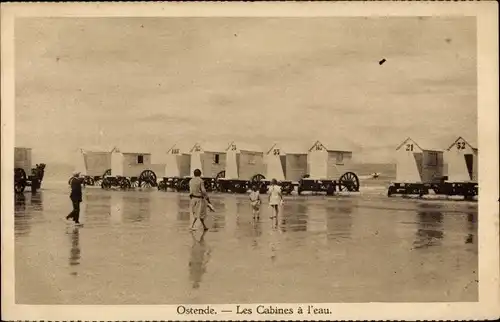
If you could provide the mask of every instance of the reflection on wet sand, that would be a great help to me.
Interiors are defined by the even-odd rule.
[[[138,222],[145,221],[149,220],[151,212],[150,201],[151,199],[147,196],[136,196],[127,194],[123,196],[124,208],[123,218],[125,222]]]
[[[124,204],[123,195],[116,193],[111,196],[110,210],[111,222],[116,223],[121,223],[123,219],[123,214]]]
[[[308,208],[306,204],[298,203],[285,203],[281,210],[279,215],[280,227],[279,227],[282,232],[288,232],[286,231],[294,232],[307,231],[308,217]]]
[[[226,216],[225,217],[226,211],[226,206],[224,200],[224,198],[215,198],[211,197],[210,199],[216,210],[215,212],[209,212],[209,217],[211,217],[211,219],[208,223],[210,230],[211,231],[215,232],[224,230],[225,226]]]
[[[20,193],[21,194],[15,194],[14,196],[15,198],[14,203],[15,213],[16,215],[21,212],[24,212],[26,209],[26,198],[24,194]]]
[[[31,194],[31,206],[32,206],[34,211],[43,211],[43,192],[40,191],[34,194]]]
[[[476,217],[474,213],[467,213],[467,229],[469,232],[469,233],[466,238],[465,241],[466,244],[473,244],[474,242],[474,232],[476,225]]]
[[[443,228],[443,215],[441,211],[439,211],[440,205],[424,204],[419,204],[418,207],[418,211],[417,215],[418,221],[418,228],[416,234],[416,239],[413,244],[415,249],[426,248],[432,246],[439,246],[444,235]]]
[[[37,210],[37,201],[35,201],[35,205],[32,205],[33,199],[30,204],[26,205],[26,198],[25,194],[15,194],[14,210],[14,216],[15,220],[14,224],[15,236],[24,236],[29,234],[31,230],[32,221],[34,213],[41,210]],[[41,199],[37,197],[36,199],[41,203]]]
[[[36,211],[42,199],[31,201],[31,196],[17,197],[15,214],[16,272],[20,279],[28,270],[49,271],[51,278],[42,293],[63,292],[65,300],[35,298],[28,282],[16,289],[20,303],[44,304],[48,301],[54,304],[139,304],[206,303],[225,303],[229,300],[241,302],[249,301],[294,303],[307,301],[350,302],[387,301],[474,301],[477,297],[477,284],[470,284],[464,291],[464,285],[477,278],[477,209],[470,209],[461,204],[402,201],[326,197],[311,198],[287,197],[280,214],[278,229],[273,229],[269,205],[264,198],[260,220],[254,220],[247,196],[213,194],[211,199],[217,211],[208,213],[208,232],[202,235],[201,229],[189,234],[189,198],[187,194],[108,191],[87,189],[83,203],[88,205],[84,227],[75,228],[60,218],[71,207],[66,191],[43,191],[43,211]],[[408,289],[399,287],[405,280],[412,286]],[[116,294],[116,287],[121,287],[124,293]],[[82,245],[87,251],[82,258]],[[368,267],[366,257],[373,260]],[[381,285],[389,292],[381,293]],[[417,294],[413,289],[422,285]],[[335,281],[324,283],[333,277]],[[148,274],[137,274],[140,270]]]
[[[134,195],[129,192],[123,192],[119,191],[113,193],[110,197],[110,211],[111,221],[115,223],[128,222],[140,222],[149,220],[151,212],[151,198],[148,196],[139,195],[139,196]]]
[[[337,241],[340,239],[348,239],[351,237],[352,229],[352,215],[354,207],[352,201],[348,200],[336,200],[334,204],[329,204],[326,209],[327,240],[332,241]]]
[[[183,222],[189,222],[190,220],[190,213],[189,206],[190,202],[189,197],[182,195],[178,194],[177,197],[178,212],[177,213],[177,220]]]
[[[80,238],[79,234],[80,232],[78,227],[74,227],[71,232],[70,234],[71,238],[71,247],[70,251],[69,264],[71,268],[70,274],[76,276],[78,272],[76,267],[74,267],[80,264],[81,253],[80,244]]]
[[[253,219],[252,224],[252,248],[257,248],[259,244],[259,240],[262,234],[262,224],[260,220],[261,219]]]
[[[208,263],[211,255],[211,251],[209,247],[206,243],[204,238],[206,233],[204,230],[198,238],[193,231],[191,234],[193,240],[193,244],[191,250],[191,254],[189,263],[190,279],[192,283],[192,289],[198,289],[202,281],[202,277],[206,272]]]

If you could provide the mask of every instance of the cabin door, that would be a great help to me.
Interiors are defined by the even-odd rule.
[[[325,151],[314,151],[310,153],[310,177],[313,179],[327,179],[328,153]]]
[[[469,176],[469,177],[472,181],[473,175],[473,154],[464,154],[464,156],[468,172]]]

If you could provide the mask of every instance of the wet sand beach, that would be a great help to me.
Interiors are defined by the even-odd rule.
[[[287,197],[277,225],[269,218],[270,208],[264,204],[259,220],[254,220],[247,196],[216,194],[210,195],[217,212],[210,213],[207,222],[209,231],[203,235],[202,230],[190,233],[189,199],[186,194],[156,191],[107,191],[97,188],[85,188],[81,214],[82,228],[64,220],[71,208],[67,187],[46,187],[34,196],[27,192],[15,202],[15,244],[16,304],[153,304],[343,302],[427,302],[476,301],[478,297],[477,203],[469,202],[414,200],[386,197],[383,192],[363,193],[357,196],[313,196]]]

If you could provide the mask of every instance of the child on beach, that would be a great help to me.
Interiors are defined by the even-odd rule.
[[[271,182],[268,193],[269,193],[269,205],[271,206],[273,213],[270,218],[276,218],[276,221],[277,220],[279,212],[279,206],[283,206],[283,199],[282,195],[281,188],[277,183],[277,179],[272,179]]]
[[[252,208],[253,216],[254,220],[255,218],[259,219],[260,217],[260,207],[262,203],[262,199],[261,199],[258,187],[254,185],[251,192],[249,196]]]

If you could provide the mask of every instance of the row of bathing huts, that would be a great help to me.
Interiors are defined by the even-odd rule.
[[[114,187],[125,189],[136,187],[156,187],[160,190],[187,191],[194,169],[201,169],[207,191],[243,193],[256,184],[262,192],[266,191],[271,179],[277,179],[284,193],[289,194],[295,191],[299,194],[305,191],[325,193],[329,195],[342,191],[349,192],[358,192],[360,187],[359,178],[353,169],[352,157],[353,152],[329,142],[318,140],[311,144],[301,146],[296,144],[276,143],[265,149],[258,146],[237,142],[226,144],[211,144],[207,142],[199,142],[192,145],[175,144],[166,151],[166,162],[162,164],[152,164],[152,153],[127,150],[116,147],[106,150],[80,150],[80,170],[85,177],[86,185],[98,185],[106,189]],[[417,195],[421,196],[429,194],[454,195],[461,195],[468,199],[477,196],[478,149],[476,144],[459,137],[445,147],[434,147],[422,141],[408,137],[396,149],[396,179],[388,188],[388,196],[397,195]],[[157,177],[157,173],[164,174],[161,178]]]

